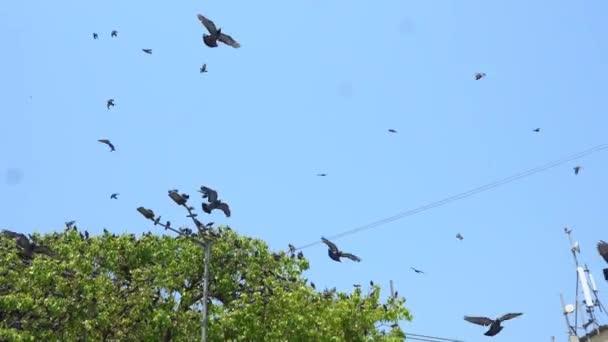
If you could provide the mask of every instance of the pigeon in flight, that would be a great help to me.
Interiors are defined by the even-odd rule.
[[[462,235],[461,235],[459,232],[456,236],[457,239],[461,241],[464,239]]]
[[[335,244],[323,237],[321,239],[323,243],[325,243],[328,247],[328,254],[331,259],[338,262],[341,262],[340,258],[348,258],[356,262],[360,262],[361,260],[360,258],[352,254],[343,252],[339,250]]]
[[[204,43],[209,47],[213,48],[218,46],[217,42],[218,40],[223,43],[238,49],[241,45],[230,36],[221,32],[221,27],[219,30],[216,26],[213,21],[212,21],[200,14],[198,14],[197,17],[208,31],[209,31],[210,35],[204,34],[203,39]]]
[[[147,54],[152,54],[152,49],[142,49],[143,52]]]
[[[475,80],[479,80],[485,77],[486,75],[486,73],[475,73],[474,78],[475,76]]]
[[[398,132],[394,129],[388,129],[388,132],[392,133],[396,133]]]
[[[200,69],[200,73],[206,73],[207,71],[207,64],[203,64]]]
[[[503,322],[522,315],[522,313],[508,313],[499,318],[495,320],[485,317],[473,317],[465,316],[464,319],[469,322],[472,323],[484,326],[490,326],[489,330],[483,335],[490,336],[494,336],[500,332],[504,327],[500,325]]]
[[[115,106],[114,99],[108,99],[107,102],[107,108],[109,111],[110,107],[111,107]]]
[[[578,175],[580,171],[583,168],[580,166],[576,166],[573,168],[575,175]]]
[[[324,177],[328,175],[325,173],[320,173],[318,174],[317,175],[317,176],[322,177]]]
[[[415,272],[419,274],[424,274],[425,272],[421,270],[417,269],[413,267],[410,268]]]
[[[97,33],[93,33],[93,39],[98,39],[98,34]]]
[[[111,37],[117,37],[117,33],[119,33],[115,30],[114,29],[111,33]]]
[[[114,193],[112,194],[111,194],[110,198],[113,199],[118,199],[118,197],[119,193]]]
[[[532,131],[537,133],[540,132],[540,128],[537,128]]]
[[[600,241],[597,246],[599,254],[603,257],[603,258],[608,264],[608,243],[604,241]],[[606,280],[608,281],[608,268],[607,268],[603,270],[603,273]]]
[[[231,212],[228,204],[218,199],[218,193],[214,190],[205,186],[201,186],[199,191],[203,194],[202,198],[207,198],[208,203],[202,203],[202,209],[205,213],[210,214],[212,210],[217,209],[223,211],[227,218],[231,216]]]
[[[115,151],[115,147],[114,146],[110,141],[111,140],[105,139],[99,139],[98,142],[108,145],[110,147],[110,151]]]

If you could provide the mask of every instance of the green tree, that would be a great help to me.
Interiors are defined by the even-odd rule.
[[[113,235],[106,231],[102,236],[91,237],[78,231],[76,227],[69,227],[64,232],[18,238],[5,234],[0,236],[0,339],[11,341],[104,341],[109,340],[132,341],[191,341],[200,339],[202,284],[204,250],[186,236],[159,236],[148,233],[138,238],[131,234]],[[226,226],[199,231],[214,238],[209,289],[209,341],[402,341],[405,335],[395,323],[389,330],[381,327],[400,320],[411,320],[411,315],[404,306],[405,298],[389,298],[385,304],[380,302],[380,288],[375,286],[364,292],[356,287],[351,294],[332,290],[317,291],[302,276],[310,266],[302,254],[280,252],[272,253],[263,241],[241,236]],[[25,242],[45,247],[24,248]]]

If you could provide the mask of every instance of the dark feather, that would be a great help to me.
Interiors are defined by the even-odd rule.
[[[608,243],[604,241],[600,241],[597,246],[599,254],[603,257],[603,258],[608,264]]]
[[[336,253],[340,251],[339,250],[335,244],[323,237],[321,239],[329,248],[331,250]]]
[[[360,258],[350,253],[341,253],[340,256],[343,257],[348,258],[356,262],[360,262],[361,260]]]
[[[499,318],[499,321],[502,322],[522,315],[524,313],[508,313]]]
[[[493,322],[494,321],[489,318],[485,317],[475,317],[465,316],[464,319],[469,322],[472,323],[480,325],[485,326],[491,325]]]
[[[236,41],[229,35],[222,33],[220,33],[218,39],[220,41],[226,44],[235,48],[240,48],[240,44]]]

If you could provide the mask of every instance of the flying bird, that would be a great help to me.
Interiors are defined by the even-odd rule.
[[[500,332],[504,327],[500,325],[503,322],[522,315],[522,313],[508,313],[499,318],[495,320],[485,317],[473,317],[465,316],[464,319],[469,322],[472,323],[484,326],[490,326],[489,330],[483,335],[490,336],[494,336]]]
[[[394,129],[388,129],[388,132],[392,133],[396,133],[398,132]]]
[[[580,166],[576,166],[573,168],[575,175],[578,175],[580,171],[583,168]]]
[[[230,217],[231,216],[231,212],[228,204],[220,200],[216,200],[216,201],[209,203],[203,203],[202,205],[202,209],[205,213],[210,214],[212,210],[216,210],[214,209],[220,210],[224,213],[226,217]]]
[[[76,222],[77,221],[73,220],[71,221],[65,222],[66,228],[72,228]]]
[[[118,199],[118,197],[119,193],[114,193],[112,194],[111,194],[110,198],[113,199]]]
[[[485,77],[486,75],[486,73],[475,73],[474,78],[475,76],[475,80],[479,80]]]
[[[7,230],[2,230],[0,234],[15,240],[19,255],[21,256],[22,260],[29,260],[33,257],[35,253],[44,254],[48,256],[53,256],[54,252],[47,247],[38,244],[33,240],[31,234],[28,239],[23,233],[18,233]]]
[[[204,43],[209,47],[213,48],[218,46],[217,42],[218,40],[223,43],[227,45],[231,46],[235,48],[239,48],[240,44],[234,40],[231,36],[221,32],[221,27],[219,30],[216,26],[213,21],[212,21],[200,14],[198,14],[197,17],[208,31],[209,31],[210,35],[204,34],[203,39]]]
[[[152,54],[152,49],[142,49],[143,52],[147,54]]]
[[[536,133],[540,132],[540,128],[537,128],[532,131],[534,132],[538,132]]]
[[[217,201],[218,197],[218,195],[217,191],[205,186],[201,186],[199,192],[203,194],[202,196],[203,198],[207,198],[207,201],[211,203]]]
[[[419,274],[424,274],[425,272],[421,270],[417,269],[413,267],[410,268],[415,272]]]
[[[98,39],[98,34],[97,33],[93,33],[93,39]]]
[[[115,30],[114,29],[111,33],[111,37],[117,37],[117,33],[119,33]]]
[[[317,176],[322,177],[324,177],[328,175],[325,173],[320,173],[318,174],[317,175]]]
[[[108,99],[107,102],[107,108],[109,111],[110,107],[111,107],[115,106],[114,99]]]
[[[203,64],[200,69],[200,73],[206,73],[207,71],[207,64]]]
[[[603,257],[603,258],[608,264],[608,243],[602,240],[602,241],[599,242],[597,246],[599,254]]]
[[[462,235],[461,235],[459,232],[456,236],[457,239],[461,241],[464,239]]]
[[[105,139],[99,139],[98,142],[108,145],[110,147],[110,151],[115,151],[115,147],[114,146],[110,141],[111,140]]]
[[[340,251],[336,245],[330,241],[323,237],[321,239],[323,243],[325,243],[328,247],[328,254],[331,259],[338,262],[341,262],[340,258],[348,258],[356,262],[360,262],[361,260],[360,258],[350,253],[346,253],[342,251]]]

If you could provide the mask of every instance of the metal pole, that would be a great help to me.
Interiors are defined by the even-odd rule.
[[[207,303],[208,295],[209,270],[210,258],[211,242],[207,239],[205,246],[204,274],[203,295],[203,304],[202,327],[202,337],[201,341],[206,342],[207,340],[208,307]]]

